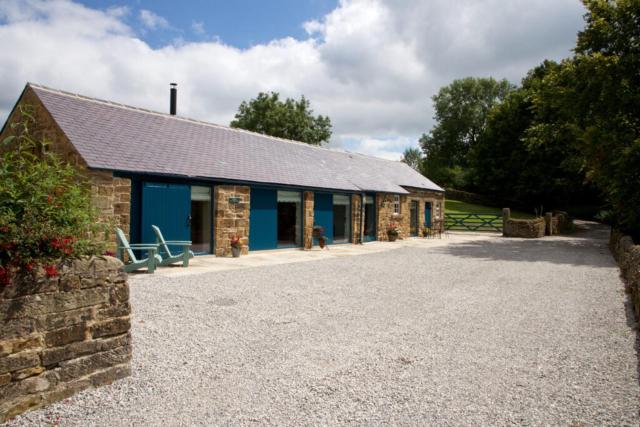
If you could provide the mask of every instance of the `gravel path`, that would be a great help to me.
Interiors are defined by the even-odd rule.
[[[21,416],[8,425],[45,425],[58,420],[61,426],[126,425],[334,425],[639,425],[640,394],[636,335],[616,267],[605,245],[606,229],[600,228],[571,237],[536,240],[488,238],[433,247],[406,247],[384,253],[174,278],[146,277],[132,280],[134,355],[132,377],[103,388],[87,391],[56,405]]]

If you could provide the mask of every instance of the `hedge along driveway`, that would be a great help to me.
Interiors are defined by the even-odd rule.
[[[553,237],[537,240],[491,238],[450,241],[449,245],[404,247],[380,253],[179,277],[146,276],[132,285],[134,358],[131,377],[100,389],[82,393],[63,403],[24,417],[12,424],[45,423],[47,415],[65,425],[206,425],[233,424],[319,425],[336,424],[461,425],[638,425],[639,384],[634,323],[624,310],[627,300],[614,263],[606,247],[607,229],[597,229],[570,237]]]

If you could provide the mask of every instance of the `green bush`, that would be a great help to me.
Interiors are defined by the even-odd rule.
[[[21,107],[22,122],[11,125],[12,135],[1,141],[0,149],[0,285],[10,285],[15,275],[42,267],[48,276],[56,276],[61,263],[72,258],[99,253],[103,250],[102,245],[91,238],[105,230],[105,225],[99,221],[98,214],[91,204],[90,184],[79,174],[77,169],[66,163],[48,149],[50,144],[44,138],[37,141],[31,133],[35,120],[29,107]]]

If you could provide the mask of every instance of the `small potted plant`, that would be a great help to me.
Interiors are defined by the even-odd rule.
[[[240,236],[236,235],[235,235],[231,237],[231,244],[232,256],[234,257],[238,257],[240,256],[242,247],[241,240]]]
[[[325,247],[327,238],[324,234],[324,229],[322,226],[318,225],[314,225],[313,230],[313,237],[317,239],[319,244],[320,248],[324,248]]]
[[[423,228],[423,237],[425,237],[427,238],[431,236],[431,229],[430,227],[425,225]]]
[[[399,235],[399,232],[398,227],[396,223],[392,223],[388,226],[387,231],[388,239],[391,243],[392,242],[396,241]]]

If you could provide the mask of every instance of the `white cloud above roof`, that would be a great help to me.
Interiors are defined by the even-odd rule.
[[[304,93],[317,113],[330,116],[334,125],[333,146],[389,158],[399,157],[404,145],[415,146],[420,134],[429,130],[433,123],[430,97],[453,79],[471,75],[503,77],[517,83],[527,70],[546,58],[559,59],[569,54],[582,23],[583,6],[577,0],[432,0],[343,0],[332,13],[303,25],[308,33],[308,39],[285,38],[243,49],[227,45],[219,39],[194,42],[183,39],[159,48],[152,47],[140,38],[143,31],[160,31],[172,25],[165,18],[124,8],[96,10],[69,1],[3,0],[0,4],[0,38],[3,48],[3,59],[0,63],[0,118],[4,119],[27,81],[123,103],[163,111],[168,109],[168,82],[179,82],[178,110],[181,115],[228,125],[241,101],[255,97],[259,91],[278,91],[284,96],[297,97]],[[129,13],[146,23],[139,29],[129,27],[124,19]]]
[[[141,9],[139,14],[139,18],[141,22],[147,29],[154,30],[158,29],[169,28],[169,23],[164,17],[160,16],[149,10]]]

